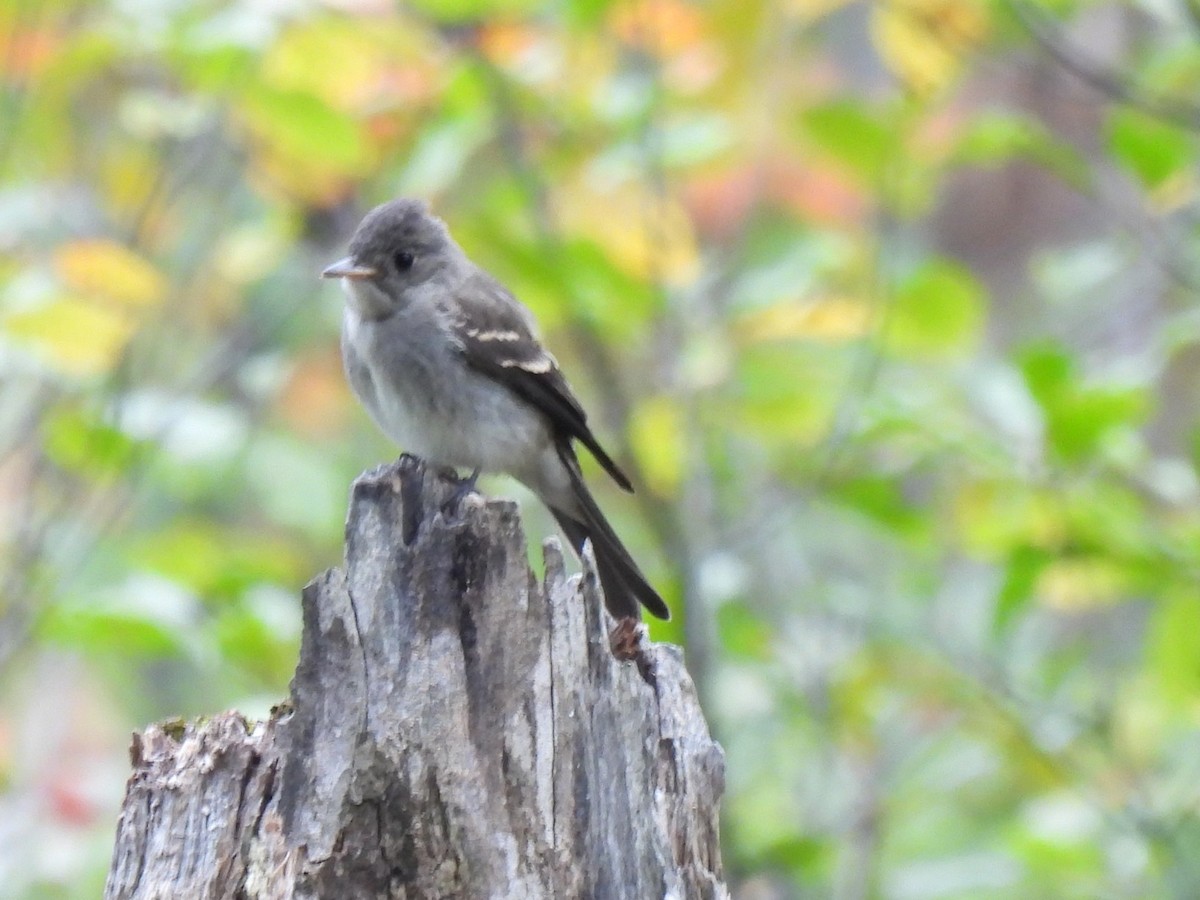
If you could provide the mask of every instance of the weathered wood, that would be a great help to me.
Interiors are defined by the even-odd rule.
[[[469,497],[450,510],[454,487],[409,458],[359,477],[353,488],[344,568],[327,571],[308,585],[303,594],[304,632],[290,701],[263,723],[249,725],[232,712],[178,729],[153,725],[134,741],[133,764],[106,892],[108,898],[630,898],[723,898],[716,814],[723,787],[723,753],[710,737],[677,647],[648,644],[640,667],[612,658],[594,574],[567,579],[557,541],[547,541],[545,582],[532,577],[515,503]]]

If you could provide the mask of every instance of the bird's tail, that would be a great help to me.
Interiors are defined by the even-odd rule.
[[[577,459],[571,446],[564,441],[557,446],[558,455],[568,471],[577,508],[570,513],[551,506],[552,512],[577,553],[581,553],[585,541],[591,539],[596,563],[608,610],[617,619],[639,616],[639,603],[657,618],[670,619],[670,611],[661,597],[649,583],[607,521],[584,482]]]

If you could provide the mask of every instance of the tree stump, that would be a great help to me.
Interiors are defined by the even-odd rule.
[[[640,666],[613,659],[597,580],[589,560],[582,576],[567,578],[557,540],[545,542],[546,576],[539,586],[529,567],[516,504],[469,495],[455,506],[453,485],[407,456],[355,480],[347,523],[345,565],[316,577],[303,591],[304,632],[290,699],[259,724],[229,712],[199,723],[151,726],[133,739],[132,766],[106,890],[107,898],[615,898],[725,898],[716,822],[724,772],[723,751],[710,737],[678,647],[644,645]]]

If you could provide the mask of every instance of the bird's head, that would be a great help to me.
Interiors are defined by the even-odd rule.
[[[385,318],[411,300],[410,290],[432,280],[458,257],[457,249],[442,221],[430,213],[424,201],[404,198],[392,201],[376,207],[367,214],[351,238],[348,256],[326,268],[322,273],[323,278],[342,278],[351,302],[362,316],[371,319]]]

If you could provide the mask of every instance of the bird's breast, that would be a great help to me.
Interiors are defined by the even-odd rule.
[[[435,322],[400,313],[381,321],[362,320],[348,307],[343,322],[342,348],[347,376],[354,391],[382,431],[403,449],[435,464],[521,474],[533,451],[549,441],[549,431],[542,417],[503,386],[467,367],[462,356]]]

